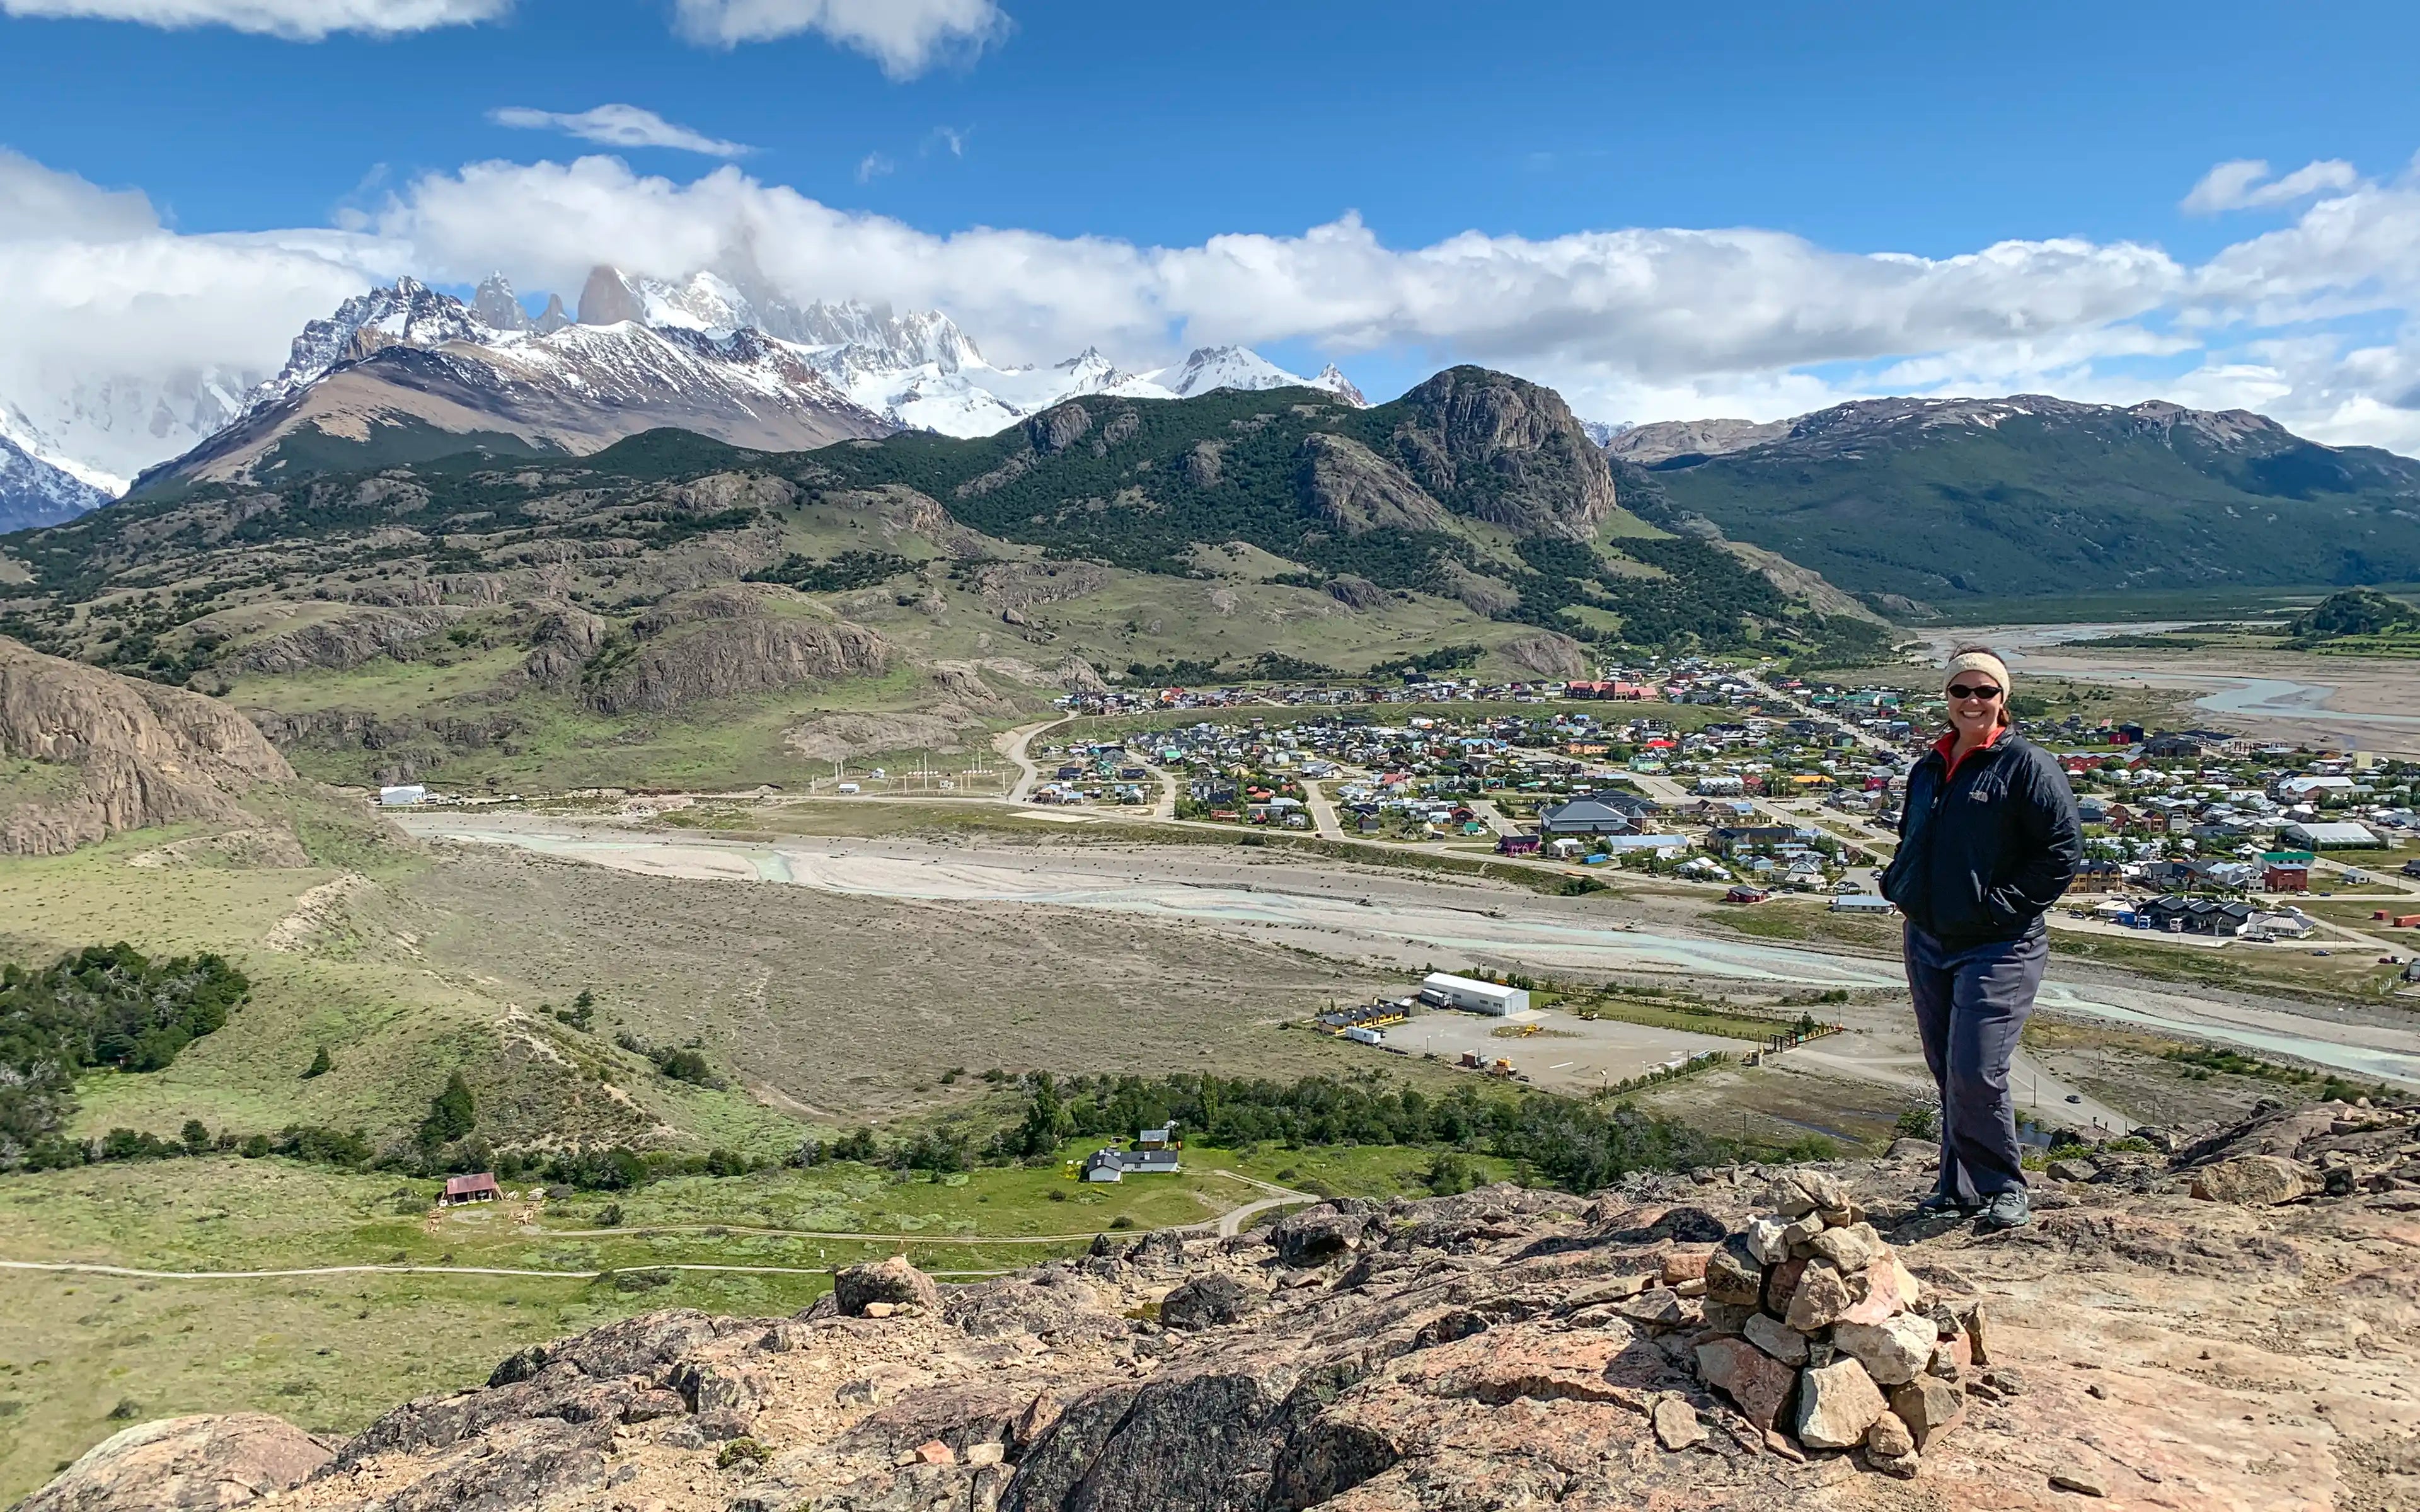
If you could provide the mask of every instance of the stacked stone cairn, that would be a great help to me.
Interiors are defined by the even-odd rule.
[[[1705,1273],[1705,1324],[1695,1351],[1698,1374],[1707,1386],[1723,1392],[1777,1449],[1850,1450],[1861,1448],[1870,1468],[1903,1478],[1916,1474],[1922,1451],[1962,1417],[1967,1374],[1987,1363],[1980,1308],[1941,1302],[1901,1264],[1835,1176],[1812,1170],[1789,1172],[1772,1190],[1773,1211],[1725,1241],[1708,1258]]]

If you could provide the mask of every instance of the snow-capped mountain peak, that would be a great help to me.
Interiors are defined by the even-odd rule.
[[[178,457],[178,468],[236,466],[256,440],[323,407],[419,406],[442,428],[502,429],[575,450],[641,417],[690,424],[758,446],[801,445],[808,434],[875,434],[891,424],[963,437],[990,435],[1079,393],[1166,401],[1219,389],[1321,388],[1357,407],[1366,400],[1333,365],[1307,380],[1238,346],[1202,347],[1175,366],[1146,373],[1122,367],[1094,347],[1050,365],[996,366],[946,313],[853,301],[793,302],[752,266],[708,269],[669,280],[597,266],[577,296],[577,318],[553,293],[535,319],[504,272],[484,277],[465,301],[408,277],[350,298],[293,338],[286,364],[272,376],[205,367],[159,381],[79,378],[0,397],[0,441],[11,450],[9,487],[38,509],[80,508],[124,492],[130,479]],[[397,397],[389,381],[459,386],[460,404]],[[288,405],[359,365],[345,393]],[[430,361],[379,358],[393,347],[435,354]],[[520,413],[510,424],[489,411],[498,404]]]
[[[286,367],[246,395],[242,412],[247,416],[299,393],[342,363],[361,360],[388,346],[435,347],[456,340],[488,345],[507,335],[485,323],[463,301],[432,289],[406,275],[390,287],[379,287],[344,301],[329,318],[309,321],[293,342]],[[493,277],[482,288],[496,285],[503,299],[511,300],[510,287]]]
[[[502,272],[494,272],[477,285],[471,307],[473,315],[483,324],[497,331],[518,331],[530,329],[533,323],[521,306],[510,284]]]
[[[1357,408],[1367,407],[1367,399],[1331,363],[1314,378],[1305,378],[1274,364],[1249,348],[1233,346],[1197,348],[1180,364],[1147,376],[1149,379],[1182,398],[1220,389],[1257,391],[1285,387],[1315,388],[1333,393]]]
[[[29,420],[12,406],[0,405],[0,532],[67,520],[110,501],[124,486],[107,475],[86,476],[92,470],[79,468],[52,453]]]
[[[1335,363],[1331,363],[1325,365],[1320,373],[1310,380],[1308,386],[1327,391],[1334,393],[1355,408],[1370,408],[1370,402],[1359,389],[1347,378]]]

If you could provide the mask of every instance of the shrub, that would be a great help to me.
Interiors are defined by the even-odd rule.
[[[104,1066],[136,1073],[164,1069],[193,1041],[216,1031],[249,995],[250,980],[220,956],[209,954],[154,961],[122,943],[65,955],[43,970],[0,965],[0,1162],[14,1164],[38,1142],[56,1133],[71,1110],[74,1078],[86,1069]]]
[[[325,1046],[320,1046],[316,1049],[313,1059],[302,1075],[302,1079],[312,1079],[324,1074],[333,1069],[333,1060]]]
[[[769,1450],[752,1438],[743,1437],[728,1441],[721,1449],[717,1458],[717,1468],[726,1470],[745,1465],[761,1465],[770,1458]]]
[[[1894,1125],[1896,1134],[1901,1137],[1924,1140],[1937,1139],[1939,1135],[1938,1113],[1932,1105],[1927,1104],[1903,1110],[1898,1117]]]
[[[475,1105],[471,1091],[458,1069],[450,1074],[444,1087],[430,1102],[429,1112],[418,1129],[419,1143],[426,1149],[432,1149],[470,1134],[475,1126]]]

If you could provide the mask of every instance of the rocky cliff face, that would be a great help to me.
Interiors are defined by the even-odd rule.
[[[763,585],[734,584],[676,596],[644,614],[633,625],[635,640],[623,647],[608,646],[587,671],[588,702],[603,713],[664,712],[710,700],[781,690],[880,672],[888,663],[889,648],[879,635],[861,625],[809,616],[789,591]]]
[[[793,1319],[744,1319],[660,1312],[511,1356],[481,1388],[396,1408],[278,1499],[307,1509],[709,1508],[738,1512],[1491,1512],[1506,1508],[2055,1508],[2086,1504],[2267,1511],[2408,1507],[2420,1493],[2420,1297],[2408,1258],[2420,1241],[2420,1168],[2412,1114],[2333,1105],[2217,1132],[2171,1156],[2103,1152],[2042,1178],[2033,1227],[1991,1236],[1911,1212],[1930,1180],[1929,1148],[1903,1143],[1895,1161],[1634,1178],[1590,1199],[1501,1186],[1427,1201],[1325,1203],[1231,1239],[1172,1229],[972,1287],[943,1289],[898,1259],[841,1273],[831,1296]],[[1717,1303],[1786,1270],[1802,1291],[1854,1242],[1894,1290],[1890,1319],[1817,1321],[1803,1301]],[[28,1504],[93,1512],[161,1504],[119,1436]],[[1796,1238],[1771,1208],[1816,1215]],[[1904,1378],[1883,1397],[1864,1372]],[[1763,1273],[1741,1253],[1786,1254]],[[64,1500],[68,1483],[111,1493]]]
[[[1407,411],[1391,437],[1394,455],[1426,489],[1458,512],[1472,515],[1524,535],[1554,534],[1585,540],[1617,507],[1616,490],[1603,455],[1557,393],[1524,380],[1472,366],[1442,371],[1403,397]]]
[[[236,798],[263,783],[291,781],[295,775],[260,732],[235,711],[201,695],[142,682],[31,651],[15,640],[0,638],[0,854],[54,855],[118,832],[173,821],[233,817]]]

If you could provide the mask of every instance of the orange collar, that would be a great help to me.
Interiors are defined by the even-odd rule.
[[[1946,763],[1945,783],[1953,777],[1957,766],[1964,759],[1954,754],[1957,742],[1957,734],[1954,729],[1936,740],[1932,748]],[[1987,749],[1994,746],[2002,734],[2010,727],[2004,724],[1997,724],[1976,750]]]

